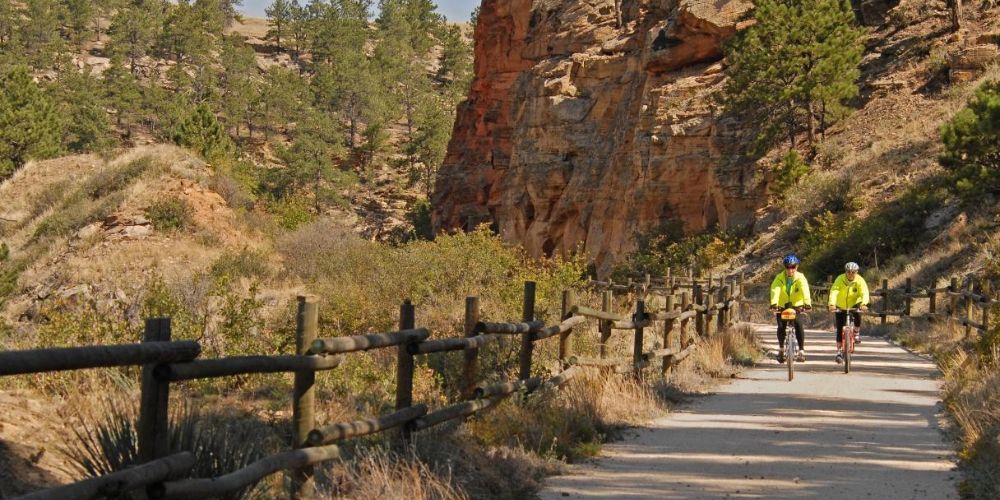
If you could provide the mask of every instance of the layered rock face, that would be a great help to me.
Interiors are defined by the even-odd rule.
[[[718,225],[723,228],[750,224],[763,193],[753,180],[753,166],[730,154],[742,134],[737,123],[722,117],[711,96],[722,85],[721,45],[736,32],[738,20],[751,3],[735,0],[483,0],[475,39],[475,78],[469,99],[459,109],[454,133],[433,197],[435,227],[449,230],[489,222],[506,240],[523,244],[532,255],[566,254],[582,248],[604,270],[633,249],[637,235],[680,223],[688,234]]]

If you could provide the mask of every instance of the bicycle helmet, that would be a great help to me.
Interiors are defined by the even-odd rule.
[[[800,262],[799,258],[794,254],[790,254],[783,258],[783,265],[786,267],[799,266]]]
[[[852,271],[856,272],[860,270],[860,266],[855,262],[848,262],[845,266],[845,271]]]

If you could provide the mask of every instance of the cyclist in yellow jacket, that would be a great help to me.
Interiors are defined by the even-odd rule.
[[[867,311],[870,300],[869,289],[865,280],[859,273],[860,267],[856,262],[850,262],[845,265],[845,273],[837,277],[831,288],[829,296],[828,307],[831,312],[836,311],[835,316],[837,348],[838,352],[835,359],[838,364],[843,362],[841,351],[843,338],[843,332],[846,322],[847,309],[860,309],[860,311]],[[860,328],[861,323],[861,316],[859,310],[851,313],[854,326]],[[860,338],[855,336],[855,343],[860,343]]]
[[[787,322],[781,319],[780,310],[791,307],[800,310],[810,310],[812,306],[809,285],[805,275],[797,271],[800,261],[796,255],[788,255],[782,260],[785,270],[777,275],[772,282],[770,289],[770,307],[776,314],[779,349],[777,358],[779,363],[784,363],[785,327]],[[796,361],[805,361],[804,337],[804,330],[800,321],[797,317],[794,321],[795,334],[799,347]]]

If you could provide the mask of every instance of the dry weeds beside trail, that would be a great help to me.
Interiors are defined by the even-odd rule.
[[[569,475],[549,479],[542,499],[581,498],[653,498],[790,497],[905,499],[924,498],[957,498],[954,453],[938,426],[940,380],[935,364],[880,339],[865,338],[852,361],[852,373],[847,375],[832,361],[835,349],[831,332],[808,331],[806,341],[809,362],[797,365],[795,381],[787,382],[787,371],[772,360],[742,374],[738,380],[693,403],[690,407],[658,420],[625,441],[607,445],[598,461],[572,469]],[[772,326],[760,326],[756,331],[768,348],[777,349]]]

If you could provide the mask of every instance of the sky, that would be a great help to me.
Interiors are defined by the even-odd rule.
[[[468,21],[471,13],[475,7],[479,5],[480,0],[434,0],[438,7],[438,11],[444,14],[449,21],[458,22]],[[272,0],[243,0],[241,9],[244,14],[253,17],[266,17],[264,11],[272,2]],[[308,2],[300,0],[300,4]]]

